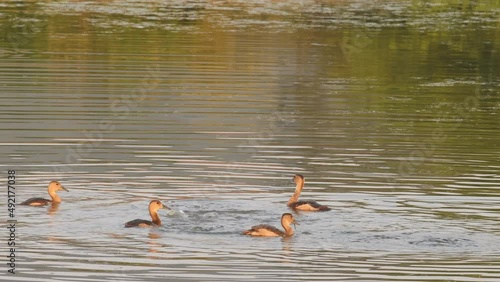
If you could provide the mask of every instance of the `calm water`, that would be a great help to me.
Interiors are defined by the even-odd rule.
[[[393,281],[500,281],[500,178],[499,9],[498,1],[230,1],[164,1],[32,2],[0,2],[0,24],[4,40],[0,41],[1,170],[16,169],[18,203],[33,196],[45,196],[49,180],[59,179],[70,192],[60,192],[64,202],[54,208],[17,206],[17,275],[9,275],[4,261],[0,280],[21,281]],[[290,239],[244,237],[240,232],[260,222],[279,226],[279,219],[294,188],[293,173],[305,174],[307,184],[302,196],[333,207],[329,213],[298,213],[296,235]],[[175,211],[161,214],[165,225],[155,229],[125,229],[122,224],[134,218],[148,218],[147,205],[151,198],[159,198]],[[1,218],[7,218],[6,198],[1,201]]]

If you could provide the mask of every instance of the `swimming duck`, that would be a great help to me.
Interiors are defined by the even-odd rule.
[[[298,224],[292,214],[288,213],[284,213],[281,218],[281,223],[285,231],[284,232],[272,226],[264,224],[254,226],[250,229],[243,232],[244,235],[257,236],[264,236],[268,237],[277,236],[291,236],[295,233],[289,224]]]
[[[42,198],[31,198],[21,203],[21,205],[40,206],[42,206],[50,204],[59,203],[62,201],[59,195],[56,194],[57,191],[64,190],[68,192],[68,190],[64,187],[57,181],[51,181],[48,186],[48,194],[50,195],[51,199],[51,200],[46,199]]]
[[[300,175],[301,174],[296,174],[293,178],[293,180],[296,184],[296,188],[294,193],[287,203],[288,207],[289,207],[295,210],[302,211],[327,211],[332,210],[328,207],[320,204],[315,201],[309,201],[311,200],[303,201],[297,201],[303,188],[305,181],[304,176]]]
[[[160,201],[156,200],[152,200],[149,205],[149,212],[152,219],[152,221],[147,220],[137,219],[125,223],[125,227],[154,227],[161,226],[161,221],[158,214],[158,210],[161,209],[166,209],[170,210],[170,208],[165,205],[163,205]]]

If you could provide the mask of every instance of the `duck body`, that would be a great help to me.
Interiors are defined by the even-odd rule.
[[[331,209],[327,206],[322,205],[314,201],[308,200],[304,200],[306,201],[297,201],[287,205],[294,210],[301,211],[330,211]]]
[[[296,224],[295,218],[289,213],[284,213],[281,218],[281,223],[285,231],[284,232],[275,227],[265,224],[257,225],[250,228],[250,229],[243,232],[244,235],[256,236],[269,237],[278,237],[291,236],[295,233],[289,224]]]
[[[161,222],[158,223],[160,224],[147,220],[140,219],[136,219],[131,221],[130,221],[125,224],[125,227],[157,227],[161,225]]]
[[[152,200],[149,205],[149,212],[152,220],[150,222],[149,220],[137,219],[127,222],[124,227],[128,228],[131,227],[157,227],[161,226],[161,221],[157,211],[160,209],[171,209],[164,205],[159,201],[157,200]]]
[[[327,211],[332,210],[328,206],[322,205],[314,201],[309,200],[303,201],[299,201],[298,199],[303,188],[305,181],[304,177],[300,174],[296,174],[293,178],[293,180],[296,184],[296,188],[294,193],[287,203],[287,206],[294,210],[299,211]]]
[[[51,198],[51,200],[46,199],[37,197],[28,199],[28,200],[22,202],[20,205],[39,206],[44,206],[50,204],[60,203],[62,200],[58,194],[55,192],[63,190],[67,192],[69,191],[64,187],[57,181],[53,181],[51,182],[50,182],[47,189],[48,193]]]
[[[52,203],[52,200],[50,200],[42,198],[31,198],[27,200],[22,202],[21,205],[38,206],[43,206],[48,205]]]
[[[273,226],[272,226],[265,224],[260,224],[262,225],[258,225],[251,227],[251,229],[244,231],[244,235],[259,236],[273,237],[284,236],[285,234],[284,232]]]

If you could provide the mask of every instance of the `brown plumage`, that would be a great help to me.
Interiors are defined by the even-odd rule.
[[[160,209],[171,209],[164,205],[159,201],[157,200],[152,200],[149,205],[149,211],[152,221],[140,219],[136,219],[125,223],[125,227],[154,227],[161,226],[161,221],[157,211]]]
[[[49,204],[52,203],[60,203],[62,200],[58,194],[57,196],[57,191],[63,190],[68,192],[68,190],[64,187],[57,181],[51,181],[48,186],[48,187],[47,191],[51,198],[51,200],[46,199],[42,198],[31,198],[21,203],[20,205],[40,206],[44,206]]]
[[[294,232],[290,224],[297,224],[292,214],[288,213],[284,213],[281,218],[281,223],[285,231],[284,232],[275,227],[269,225],[263,224],[254,226],[250,229],[243,232],[244,235],[273,237],[280,236],[293,236]]]
[[[328,207],[320,204],[315,201],[308,200],[304,201],[297,201],[303,188],[305,181],[304,177],[300,174],[296,174],[293,178],[293,180],[296,184],[296,188],[294,193],[287,203],[288,207],[298,211],[327,211],[332,210]]]

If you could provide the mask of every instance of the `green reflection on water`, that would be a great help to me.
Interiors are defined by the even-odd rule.
[[[324,2],[304,5],[299,2],[246,4],[242,3],[188,3],[178,6],[157,2],[122,3],[118,2],[20,2],[15,5],[5,4],[0,10],[3,16],[0,22],[5,40],[0,43],[3,58],[51,59],[54,65],[33,66],[40,72],[58,69],[64,62],[75,61],[67,71],[78,70],[80,75],[73,77],[46,77],[42,75],[30,77],[30,81],[42,83],[55,79],[61,86],[79,80],[83,83],[99,83],[111,89],[118,86],[125,88],[140,84],[142,77],[136,77],[137,66],[170,67],[168,74],[160,73],[164,89],[153,89],[143,100],[153,100],[171,85],[194,85],[200,82],[216,86],[207,68],[215,66],[230,79],[251,75],[262,77],[264,83],[274,85],[278,95],[272,101],[278,110],[293,107],[295,116],[301,117],[294,128],[283,129],[304,137],[298,143],[307,144],[312,133],[341,131],[358,145],[367,149],[386,148],[386,166],[400,175],[460,175],[470,171],[465,155],[478,155],[483,168],[496,165],[499,135],[498,54],[498,6],[496,1],[401,1],[387,5],[359,2]],[[78,61],[91,64],[96,61],[107,64],[106,68],[132,72],[128,77],[101,76],[87,65],[78,66]],[[330,141],[320,140],[306,154],[317,156]],[[226,102],[234,101],[233,94],[220,89],[211,94]],[[199,74],[197,79],[182,77],[186,73]],[[26,71],[8,63],[14,73]],[[373,170],[380,166],[363,163],[367,170]],[[345,117],[350,119],[350,126],[338,121]],[[243,85],[258,90],[260,85]],[[351,126],[366,129],[352,131]],[[343,139],[330,146],[339,146]]]

